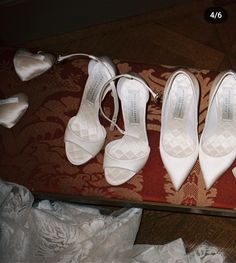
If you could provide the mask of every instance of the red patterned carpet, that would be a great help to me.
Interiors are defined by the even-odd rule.
[[[13,129],[0,128],[0,144],[1,158],[0,162],[1,178],[24,185],[33,191],[47,193],[56,193],[64,195],[83,196],[91,196],[95,201],[97,196],[112,199],[154,202],[190,206],[225,208],[236,209],[236,198],[235,194],[236,182],[231,171],[236,162],[228,170],[213,186],[210,190],[206,190],[204,184],[198,161],[180,190],[176,192],[162,163],[159,152],[159,144],[161,104],[155,104],[151,99],[148,105],[147,123],[148,135],[151,151],[150,157],[144,168],[127,183],[119,186],[111,186],[105,181],[102,164],[103,160],[103,150],[93,159],[85,165],[79,166],[72,165],[66,158],[63,139],[65,129],[69,119],[77,113],[87,77],[87,60],[75,59],[55,65],[51,70],[39,77],[28,82],[21,82],[14,71],[12,60],[15,50],[2,48],[1,53],[2,60],[0,67],[1,86],[0,91],[1,97],[7,97],[19,92],[25,92],[29,98],[29,109],[18,124]],[[138,64],[114,60],[119,72],[124,73],[131,71],[138,73],[146,80],[152,89],[162,94],[167,79],[176,68],[163,66]],[[203,128],[208,102],[209,91],[213,80],[218,73],[213,71],[189,69],[197,78],[201,88],[201,95],[199,113],[199,134]],[[107,143],[121,136],[118,131],[110,132],[106,121],[102,121],[108,132]],[[108,98],[105,102],[105,109],[108,114],[112,111],[112,99]],[[118,119],[122,126],[121,114]],[[7,91],[1,87],[8,87]]]
[[[118,58],[123,61],[142,62],[146,64],[153,64],[180,65],[186,67],[215,70],[220,71],[230,69],[236,70],[236,30],[234,30],[236,22],[236,5],[234,0],[194,0],[159,11],[155,11],[138,16],[127,18],[109,23],[101,24],[60,35],[48,37],[44,39],[37,39],[30,43],[25,43],[18,47],[26,47],[31,49],[48,51],[63,54],[77,52],[83,52],[98,55],[106,55],[112,58]],[[180,237],[185,241],[187,250],[192,248],[206,240],[220,247],[233,258],[236,259],[236,223],[235,218],[231,218],[169,212],[153,210],[144,210],[141,224],[136,243],[145,244],[165,244]],[[5,74],[1,79],[0,98],[11,95],[16,91],[21,91],[30,94],[30,106],[26,114],[13,130],[7,130],[0,126],[0,159],[2,164],[2,154],[7,148],[7,157],[13,167],[8,166],[8,173],[3,175],[10,180],[12,171],[18,182],[27,185],[29,181],[38,190],[37,184],[31,177],[40,172],[37,167],[37,158],[46,164],[41,167],[41,171],[50,171],[51,163],[46,161],[50,154],[38,156],[30,163],[21,164],[19,149],[24,153],[23,144],[27,146],[25,141],[16,143],[15,136],[24,136],[20,133],[23,129],[27,138],[30,135],[25,133],[31,123],[41,119],[42,124],[57,122],[56,118],[50,120],[35,115],[38,109],[44,102],[37,98],[38,92],[42,92],[50,98],[50,90],[46,87],[51,86],[52,93],[63,90],[64,86],[56,86],[57,77],[54,72],[65,66],[61,64],[58,69],[53,69],[45,75],[28,83],[21,83],[13,72],[10,58],[13,54],[12,50],[5,54],[4,64],[0,64],[1,74]],[[230,171],[213,186],[214,192],[208,196],[210,204],[225,206],[225,202],[220,202],[224,196],[228,196],[227,203],[231,208],[235,202],[235,194],[229,197],[227,189],[218,187],[224,184],[235,189],[235,184]],[[203,14],[208,6],[221,5],[227,10],[229,16],[227,22],[220,24],[210,24],[205,21]],[[78,109],[80,101],[78,97],[71,106],[66,103],[69,112],[58,125],[58,131],[57,138],[61,153],[65,157],[62,135],[67,121]],[[71,172],[72,166],[64,160],[68,164],[64,169],[73,174],[60,182],[60,186],[53,182],[52,186],[63,191],[73,192],[71,185],[82,185],[78,180],[79,176]],[[206,194],[200,192],[186,190],[182,187],[180,197],[170,194],[168,195],[176,201],[183,202],[183,196],[189,196],[188,200],[196,203],[196,199],[206,201]],[[35,134],[39,134],[36,125],[31,134],[36,143],[29,142],[34,147],[27,154],[35,157],[37,140],[42,142],[44,138],[37,138]],[[26,166],[33,169],[23,177],[24,171],[20,169],[17,176],[13,158],[17,156],[19,167]],[[143,184],[138,184],[136,192],[140,195],[148,186],[140,190]],[[156,160],[153,145],[149,163],[152,159]],[[204,123],[205,111],[201,115],[200,122]],[[38,183],[43,184],[48,188],[47,184],[38,178]],[[57,172],[64,173],[57,168],[53,166],[52,173],[56,168]],[[41,82],[41,79],[46,80],[51,76],[51,81]],[[101,171],[98,180],[102,179],[103,171]],[[73,94],[78,94],[77,85]],[[157,148],[158,139],[153,142]],[[212,72],[210,78],[214,77],[216,73]],[[55,154],[53,158],[63,158]],[[191,179],[196,177],[191,175],[186,183]],[[63,108],[63,104],[55,107]],[[63,76],[67,82],[68,76]],[[167,77],[157,77],[165,80]],[[209,90],[211,81],[207,84]],[[153,132],[157,137],[159,132]],[[143,70],[136,68],[139,73]],[[208,104],[203,105],[205,110]],[[19,29],[19,24],[14,28]],[[53,172],[51,177],[55,179]],[[151,138],[148,131],[149,141]],[[158,86],[163,87],[163,83]]]

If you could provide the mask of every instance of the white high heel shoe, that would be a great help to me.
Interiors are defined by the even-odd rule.
[[[55,63],[59,63],[64,60],[80,56],[84,57],[88,57],[91,59],[88,66],[88,78],[85,87],[79,110],[76,116],[75,116],[70,119],[66,129],[64,138],[67,158],[72,164],[79,165],[84,164],[96,155],[101,149],[104,143],[106,135],[106,130],[100,123],[98,115],[99,109],[99,104],[98,102],[99,94],[103,86],[108,80],[116,75],[116,70],[114,65],[111,60],[106,57],[98,58],[94,56],[82,53],[76,53],[63,56],[59,55],[57,58],[51,54],[43,52],[39,52],[35,54],[25,50],[18,50],[14,57],[14,64],[16,72],[22,81],[27,81],[42,74],[51,68]],[[113,121],[116,121],[118,110],[118,100],[114,84],[112,83],[109,88],[113,90],[113,96],[116,107],[114,112]],[[106,90],[108,93],[109,89]]]
[[[112,185],[121,185],[129,180],[138,172],[142,169],[148,159],[150,151],[146,129],[146,107],[149,96],[149,92],[156,98],[157,96],[147,85],[141,78],[128,74],[120,75],[113,78],[105,84],[104,89],[115,79],[119,79],[117,86],[117,92],[122,106],[122,110],[125,130],[123,130],[106,116],[101,106],[100,110],[104,117],[112,123],[124,136],[120,139],[111,142],[106,146],[103,165],[104,169],[105,177],[108,183]],[[100,100],[100,107],[101,105],[101,98]],[[100,99],[102,94],[101,92]]]
[[[98,58],[87,55],[91,59],[88,66],[88,78],[84,90],[79,110],[76,116],[72,117],[69,121],[66,129],[64,138],[67,158],[73,165],[80,165],[85,163],[97,155],[97,154],[101,149],[104,143],[106,135],[106,130],[100,123],[98,114],[99,110],[99,95],[104,84],[110,79],[116,75],[114,63],[106,57]],[[68,55],[70,56],[61,57],[60,61],[70,57],[75,55]],[[114,113],[113,119],[116,119],[117,112]],[[115,85],[112,82],[111,87]]]
[[[190,172],[198,157],[198,132],[197,128],[198,124],[198,111],[199,89],[198,82],[194,75],[187,71],[183,70],[179,70],[174,72],[167,82],[165,87],[163,99],[161,122],[160,145],[160,152],[162,160],[176,190],[178,190],[181,186]]]
[[[213,83],[210,93],[208,110],[203,131],[200,139],[199,156],[200,165],[207,190],[214,184],[214,183],[230,166],[236,158],[236,73],[232,71],[227,71],[218,75]]]

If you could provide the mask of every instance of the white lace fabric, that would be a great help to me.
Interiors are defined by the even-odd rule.
[[[227,258],[224,252],[219,248],[213,245],[206,241],[207,242],[204,242],[195,248],[188,256],[188,262],[195,263],[231,263],[236,262],[231,259]]]
[[[34,200],[32,194],[24,187],[14,184],[4,182],[0,180],[0,263],[22,262],[26,263],[39,262],[53,262],[110,263],[153,263],[157,262],[172,263],[227,263],[231,262],[221,250],[207,243],[203,243],[190,253],[186,254],[185,248],[182,238],[165,245],[134,245],[141,218],[142,210],[137,208],[133,208],[110,215],[102,215],[98,209],[79,205],[60,202],[50,202],[45,200],[33,205]]]

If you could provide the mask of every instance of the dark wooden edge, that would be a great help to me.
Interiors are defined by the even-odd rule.
[[[36,201],[40,200],[45,199],[53,201],[60,201],[73,203],[77,203],[89,205],[112,206],[123,207],[127,208],[132,207],[136,207],[146,209],[163,211],[181,213],[190,213],[204,215],[213,216],[232,217],[236,218],[236,210],[216,208],[206,207],[198,207],[178,205],[161,203],[154,202],[136,201],[131,201],[111,199],[93,196],[75,196],[73,195],[53,193],[32,192],[34,196]]]

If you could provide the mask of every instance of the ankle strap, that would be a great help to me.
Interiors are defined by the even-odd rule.
[[[70,58],[79,57],[86,57],[94,60],[103,64],[103,65],[108,71],[111,76],[112,76],[112,75],[109,68],[103,61],[103,60],[95,56],[89,54],[83,53],[75,53],[67,55],[64,56],[58,55],[56,62],[57,63],[61,62],[62,61]]]
[[[159,93],[156,93],[153,91],[151,89],[140,77],[137,77],[130,74],[120,74],[122,75],[118,75],[112,78],[106,82],[101,90],[99,97],[99,103],[100,111],[104,118],[110,122],[111,123],[110,128],[110,130],[114,130],[114,128],[115,126],[120,133],[125,135],[125,134],[129,135],[133,137],[138,137],[134,135],[129,133],[122,129],[116,124],[117,120],[117,117],[119,109],[119,104],[117,92],[115,88],[114,82],[111,86],[112,94],[114,101],[114,111],[112,119],[111,119],[107,116],[103,110],[102,105],[102,101],[104,97],[104,93],[106,95],[107,92],[106,91],[108,87],[109,87],[111,83],[120,78],[124,77],[131,80],[135,80],[139,82],[146,87],[153,97],[156,102],[159,98]]]
[[[116,125],[117,118],[119,110],[119,105],[117,93],[114,85],[110,85],[111,81],[108,83],[107,81],[103,87],[100,93],[99,94],[99,104],[100,106],[102,102],[106,95],[109,90],[107,89],[109,85],[111,86],[112,94],[114,101],[114,112],[113,114],[112,121],[108,118],[102,110],[102,113],[105,118],[111,121],[111,123],[110,130],[114,130],[114,126]],[[109,68],[103,61],[103,60],[95,56],[89,54],[83,53],[74,53],[72,54],[71,54],[63,56],[59,55],[57,58],[57,63],[67,59],[77,57],[77,56],[81,57],[87,57],[103,64],[103,65],[108,71],[112,78],[112,75]],[[100,108],[101,110],[101,105]]]
[[[78,56],[83,57],[87,57],[96,61],[100,61],[101,63],[101,60],[97,57],[89,54],[83,53],[73,53],[71,54],[63,56],[59,55],[58,54],[57,61],[58,62],[60,62],[66,59],[76,57]]]
[[[102,63],[103,65],[107,70],[112,77],[112,73],[111,73],[109,68],[103,61],[103,60],[95,56],[89,54],[83,53],[74,53],[72,54],[66,55],[64,56],[58,55],[56,62],[57,63],[61,62],[62,61],[70,58],[79,57],[86,57],[96,61]]]

